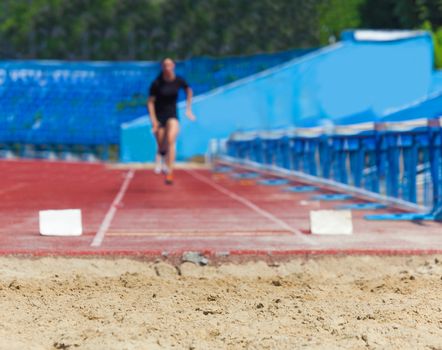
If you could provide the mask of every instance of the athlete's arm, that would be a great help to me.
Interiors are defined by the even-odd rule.
[[[193,91],[190,86],[187,86],[185,90],[186,90],[186,97],[187,95],[186,102],[186,115],[189,119],[193,121],[197,119],[196,118],[192,111],[191,104],[192,104],[193,92]]]
[[[152,131],[155,132],[158,130],[158,121],[156,116],[154,102],[155,104],[155,97],[153,96],[149,96],[147,102],[147,107],[148,111],[152,126]]]
[[[150,119],[151,120],[152,130],[155,133],[158,129],[158,121],[155,110],[155,99],[158,93],[158,85],[156,81],[154,81],[151,85],[149,89],[149,96],[147,100],[147,107]]]

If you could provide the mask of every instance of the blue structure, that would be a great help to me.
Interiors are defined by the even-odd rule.
[[[257,128],[252,132],[236,132],[231,135],[221,153],[216,155],[227,164],[237,163],[249,165],[248,170],[263,169],[280,174],[292,174],[313,184],[328,185],[337,190],[373,199],[376,203],[359,203],[355,205],[338,207],[359,210],[381,209],[393,204],[416,212],[372,215],[365,216],[371,220],[442,220],[442,95],[441,76],[439,72],[432,72],[431,60],[429,60],[422,79],[418,81],[419,89],[406,77],[395,76],[399,72],[393,69],[393,75],[379,80],[391,88],[397,83],[404,84],[405,88],[395,87],[391,94],[379,87],[388,100],[391,96],[398,104],[402,93],[416,96],[407,102],[386,108],[382,99],[376,99],[377,91],[369,95],[373,104],[365,106],[363,112],[326,114],[321,117],[302,118],[299,113],[293,122],[277,131],[261,130]],[[395,33],[401,37],[376,45],[406,49],[408,45],[428,59],[427,52],[421,45],[428,39],[424,33],[402,33]],[[360,33],[348,32],[343,35],[353,49],[353,41],[366,37],[361,43],[363,49],[375,45],[367,39],[377,37],[376,33]],[[345,107],[358,104],[362,106],[366,96],[354,93],[355,101],[350,101]],[[354,90],[359,91],[358,84],[352,83]],[[373,80],[367,76],[368,87]],[[429,42],[427,49],[432,49]]]
[[[145,114],[147,91],[149,85],[159,72],[159,64],[155,62],[130,62],[126,63],[90,62],[76,63],[49,61],[0,61],[0,144],[8,146],[14,144],[42,146],[47,145],[68,147],[76,145],[87,146],[97,146],[118,145],[120,141],[120,125]],[[188,79],[197,94],[202,94],[214,88],[255,73],[307,53],[312,50],[295,50],[276,54],[266,54],[242,57],[217,59],[207,58],[199,58],[177,63],[177,71]]]
[[[430,35],[425,32],[344,32],[342,41],[336,44],[295,59],[276,67],[214,90],[195,98],[194,112],[199,118],[195,124],[183,119],[182,131],[178,146],[178,155],[181,160],[206,153],[210,139],[226,137],[234,131],[255,130],[266,130],[291,127],[310,127],[324,125],[346,124],[358,122],[373,121],[384,115],[386,110],[399,107],[419,99],[423,99],[439,87],[442,80],[433,73],[433,49]],[[155,150],[143,152],[148,157],[138,158],[135,150],[144,146],[145,140],[134,139],[122,143],[122,161],[151,161]],[[133,128],[149,128],[148,118],[132,124],[125,124],[122,129],[122,136]]]
[[[384,214],[367,216],[367,219],[388,220],[442,220],[442,118],[405,121],[335,127],[330,133],[321,128],[287,130],[284,134],[279,132],[277,137],[269,137],[268,133],[256,133],[254,137],[237,133],[232,135],[227,142],[225,151],[216,155],[222,159],[227,159],[227,164],[234,163],[247,164],[260,169],[287,171],[300,177],[304,177],[314,184],[327,184],[338,189],[363,195],[380,202],[376,206],[364,204],[352,209],[365,209],[382,208],[384,204],[397,204],[415,210],[413,214]],[[329,198],[312,197],[316,199],[329,200]]]
[[[437,118],[442,115],[442,87],[441,89],[429,95],[427,98],[418,100],[406,105],[399,108],[387,110],[385,114],[379,118],[379,121],[390,122],[397,122],[413,120],[420,119],[430,119]]]
[[[339,206],[355,210],[369,210],[385,207],[385,203],[398,204],[417,211],[414,213],[406,213],[367,215],[366,219],[377,220],[442,220],[442,89],[398,108],[387,109],[382,116],[374,118],[368,114],[369,118],[363,119],[363,114],[357,114],[348,118],[338,118],[325,127],[294,128],[276,132],[233,133],[227,143],[226,153],[233,161],[250,162],[257,167],[284,169],[295,172],[299,176],[306,175],[310,181],[329,184],[341,190],[360,193],[382,203],[362,203],[355,206]],[[350,124],[353,119],[355,123]]]

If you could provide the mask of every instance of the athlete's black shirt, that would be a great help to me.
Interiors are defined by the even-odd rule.
[[[185,89],[189,86],[185,80],[181,76],[176,76],[173,81],[166,81],[161,74],[154,80],[150,87],[149,96],[155,97],[155,102],[154,102],[157,119],[161,122],[165,119],[172,118],[177,118],[177,102],[179,90],[180,88]]]

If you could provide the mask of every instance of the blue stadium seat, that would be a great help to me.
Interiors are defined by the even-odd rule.
[[[119,144],[119,130],[120,124],[136,118],[147,113],[145,104],[149,85],[158,74],[160,65],[151,63],[60,63],[8,61],[0,61],[0,68],[7,71],[7,78],[0,82],[0,144],[8,142],[40,146],[49,145],[85,145],[89,146]],[[186,77],[197,95],[212,89],[305,54],[313,50],[295,50],[281,53],[227,58],[197,58],[177,63],[177,72]],[[180,99],[184,99],[184,94],[180,94]]]

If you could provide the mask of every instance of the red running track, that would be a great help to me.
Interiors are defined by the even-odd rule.
[[[103,165],[34,161],[1,161],[0,168],[2,179],[0,186],[0,254],[61,255],[179,255],[186,251],[197,251],[212,255],[239,254],[261,255],[361,253],[380,254],[437,253],[442,252],[442,224],[433,222],[418,223],[404,222],[383,222],[365,221],[362,216],[368,212],[353,212],[354,234],[350,236],[318,236],[309,234],[309,210],[321,208],[332,208],[341,203],[311,201],[312,193],[296,193],[284,192],[281,187],[260,185],[254,180],[235,180],[228,174],[216,174],[206,170],[177,170],[175,183],[172,187],[164,184],[162,176],[154,175],[151,170],[112,169]],[[84,233],[81,237],[43,237],[38,234],[38,210],[76,208],[82,209]]]

